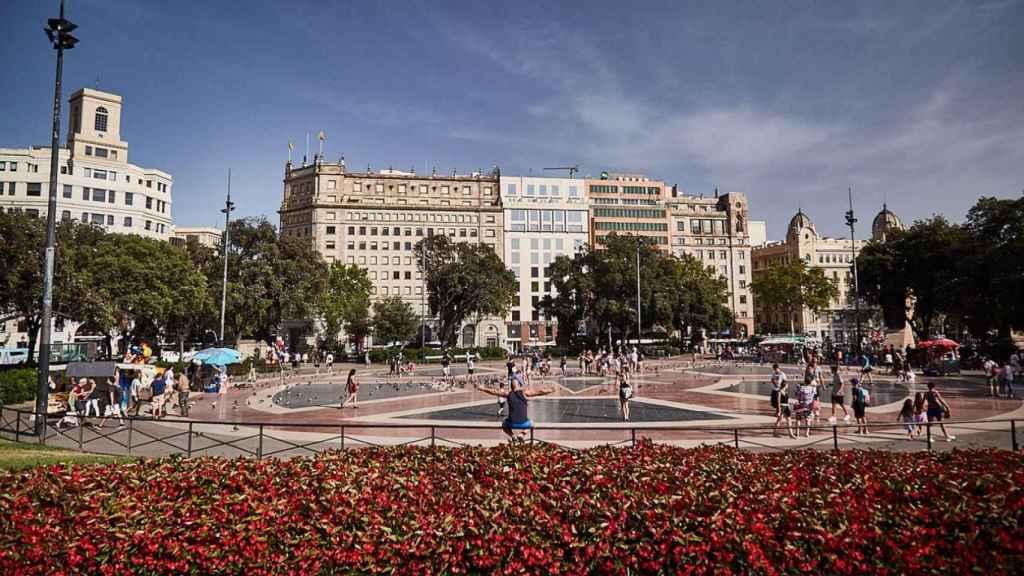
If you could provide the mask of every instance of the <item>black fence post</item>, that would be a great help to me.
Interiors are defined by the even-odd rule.
[[[127,446],[128,455],[131,456],[132,452],[132,448],[133,428],[134,418],[129,416],[128,421],[128,442],[127,440],[128,448]]]
[[[345,426],[341,426],[340,429],[340,442],[341,450],[344,451],[345,449]]]
[[[15,441],[20,443],[20,432],[21,414],[19,410],[15,409],[15,416],[16,420],[15,431]]]
[[[1012,449],[1014,452],[1018,451],[1018,444],[1016,431],[1015,420],[1011,420]]]
[[[79,431],[78,438],[78,449],[81,451],[83,448],[83,437],[85,425],[84,417],[78,427]]]
[[[189,421],[188,425],[187,448],[187,455],[190,459],[192,455],[192,445],[193,423]]]
[[[262,460],[263,444],[263,426],[262,422],[259,426],[259,434],[257,452],[257,458]]]
[[[739,438],[739,433],[738,429],[734,429],[734,445],[736,449],[740,449]]]
[[[530,432],[530,440],[531,446],[534,442],[534,429],[531,425]]]
[[[832,428],[833,436],[833,446],[835,451],[839,451],[838,439],[837,426],[833,424]]]
[[[431,447],[434,448],[435,446],[435,429],[432,425],[430,429],[431,437],[430,435],[431,443]]]
[[[636,445],[636,430],[635,428],[631,428],[631,436],[632,446],[635,447]]]
[[[926,427],[927,435],[927,448],[930,452],[932,449],[932,427],[931,422],[927,422],[927,429]]]
[[[36,427],[40,432],[39,437],[36,441],[40,444],[44,444],[45,439],[46,435],[46,415],[45,412],[39,420],[39,415],[35,416],[37,417]]]

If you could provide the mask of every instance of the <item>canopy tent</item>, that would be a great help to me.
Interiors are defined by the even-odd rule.
[[[956,350],[961,346],[956,342],[946,338],[938,338],[938,339],[922,341],[918,344],[918,348],[929,349],[933,348],[945,350]]]
[[[228,348],[208,348],[195,353],[192,357],[192,361],[208,365],[214,365],[223,366],[231,364],[236,364],[241,362],[241,354],[236,350]]]
[[[113,378],[117,364],[112,361],[101,361],[97,362],[69,362],[64,370],[66,377],[81,378]]]

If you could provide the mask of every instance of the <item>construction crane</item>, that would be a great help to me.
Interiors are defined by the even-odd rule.
[[[544,171],[563,170],[568,171],[568,175],[570,179],[573,179],[575,175],[579,170],[579,165],[572,165],[574,166],[558,167],[553,167],[543,168]]]

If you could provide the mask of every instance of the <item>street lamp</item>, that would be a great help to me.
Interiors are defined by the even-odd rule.
[[[63,54],[65,49],[72,49],[78,41],[71,33],[77,26],[64,18],[64,2],[61,0],[59,18],[50,18],[44,30],[57,55],[51,139],[51,158],[46,230],[46,242],[44,255],[41,334],[39,348],[36,408],[36,434],[45,433],[45,420],[48,402],[48,394],[51,330],[53,275],[55,256],[55,222],[57,203],[57,195],[59,151],[60,109],[62,78]]]
[[[636,236],[636,277],[637,299],[637,350],[639,351],[641,344],[642,325],[641,320],[641,304],[640,281],[640,249],[642,241],[642,236]]]
[[[852,188],[848,188],[849,209],[846,213],[846,224],[850,228],[851,238],[851,248],[853,263],[853,290],[855,310],[856,334],[855,350],[859,356],[861,352],[861,322],[859,302],[859,292],[856,253],[855,224],[857,221],[854,214],[852,199]]]
[[[219,211],[225,214],[225,225],[223,237],[223,255],[224,261],[221,310],[220,327],[220,345],[224,346],[225,326],[226,297],[228,270],[229,223],[230,221],[230,213],[235,209],[235,205],[230,198],[231,176],[231,171],[229,167],[228,180],[227,197],[225,203],[225,207]]]

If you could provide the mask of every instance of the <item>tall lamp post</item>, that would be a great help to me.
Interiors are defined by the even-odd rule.
[[[46,240],[43,269],[42,318],[38,363],[38,385],[36,399],[36,434],[45,433],[45,418],[47,414],[51,331],[53,276],[55,257],[55,221],[57,205],[57,195],[59,152],[60,115],[63,55],[65,49],[72,49],[78,40],[70,34],[77,26],[64,18],[64,2],[61,0],[59,17],[49,19],[45,31],[50,42],[57,53],[51,140],[51,158],[46,230]]]
[[[637,350],[641,349],[641,337],[642,333],[641,312],[640,274],[640,250],[642,242],[642,236],[638,235],[636,245],[636,271],[637,307]]]
[[[852,199],[852,188],[848,188],[849,209],[846,213],[846,223],[850,229],[851,239],[851,248],[853,263],[853,291],[855,311],[856,331],[856,335],[855,350],[859,356],[861,352],[861,322],[859,300],[859,291],[856,254],[855,224],[857,221],[854,214]]]
[[[219,344],[224,346],[225,326],[226,298],[228,267],[229,232],[230,214],[235,208],[235,204],[230,200],[231,176],[231,171],[229,168],[228,177],[228,181],[227,196],[224,208],[220,211],[225,214],[225,225],[223,237],[223,255],[224,259],[223,278],[220,325]]]

